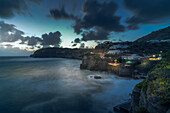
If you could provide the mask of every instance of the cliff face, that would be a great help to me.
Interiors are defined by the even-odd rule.
[[[99,70],[102,71],[107,71],[109,67],[107,64],[107,62],[103,61],[98,57],[93,55],[89,55],[87,56],[88,55],[84,56],[82,60],[82,64],[80,66],[81,69],[85,69],[99,71]]]
[[[137,84],[132,93],[131,109],[132,113],[140,113],[141,108],[144,109],[145,109],[146,113],[169,113],[170,109],[170,71],[170,64],[169,60],[165,59],[164,59],[150,72],[147,79],[146,79],[142,82],[138,84]]]
[[[115,67],[108,65],[107,61],[103,60],[99,57],[94,55],[88,55],[84,56],[82,60],[82,64],[80,66],[81,69],[85,69],[97,71],[106,71],[114,73],[120,76],[129,77],[133,76],[132,75],[132,69],[123,68],[122,66],[117,66]]]

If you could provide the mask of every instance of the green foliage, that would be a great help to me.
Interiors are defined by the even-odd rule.
[[[164,52],[162,54],[166,53],[169,49],[170,51],[170,42],[155,43],[141,42],[137,42],[139,43],[133,43],[133,44],[129,49],[132,53],[136,53],[140,55],[149,55],[156,54],[160,54],[160,51]]]
[[[138,108],[135,112],[136,113],[149,113],[146,108],[142,107]]]
[[[147,89],[148,84],[148,80],[146,79],[136,85],[136,87],[140,88],[144,91],[148,90]]]
[[[135,68],[141,72],[146,73],[148,73],[154,66],[156,62],[146,61],[142,61],[141,64],[136,65],[136,67]]]
[[[148,98],[150,99],[159,98],[159,100],[163,100],[159,103],[163,104],[167,104],[168,100],[170,100],[170,75],[169,77],[170,62],[169,62],[167,57],[169,53],[169,51],[166,55],[166,56],[160,63],[156,65],[154,69],[149,73],[150,81],[148,84],[149,88],[148,86],[149,97]]]
[[[157,78],[149,83],[149,90],[151,93],[149,98],[153,98],[158,97],[161,99],[168,100],[170,100],[170,94],[169,96],[170,91],[169,93],[170,85],[169,83],[170,79],[168,78],[160,77],[162,78]]]
[[[168,68],[166,69],[170,69],[170,65],[166,66]]]

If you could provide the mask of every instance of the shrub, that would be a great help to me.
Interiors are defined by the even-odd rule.
[[[138,108],[135,112],[136,113],[149,113],[146,108],[142,107]]]

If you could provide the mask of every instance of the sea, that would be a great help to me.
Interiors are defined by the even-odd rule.
[[[113,113],[113,107],[126,101],[130,99],[132,91],[135,85],[142,80],[135,80],[131,78],[120,77],[112,73],[96,71],[82,70],[80,68],[81,60],[70,59],[58,58],[41,58],[19,57],[0,57],[0,113]],[[101,79],[95,79],[91,76],[101,76]]]

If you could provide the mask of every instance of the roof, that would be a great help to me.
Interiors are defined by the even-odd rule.
[[[127,61],[126,63],[133,63],[131,61]]]

